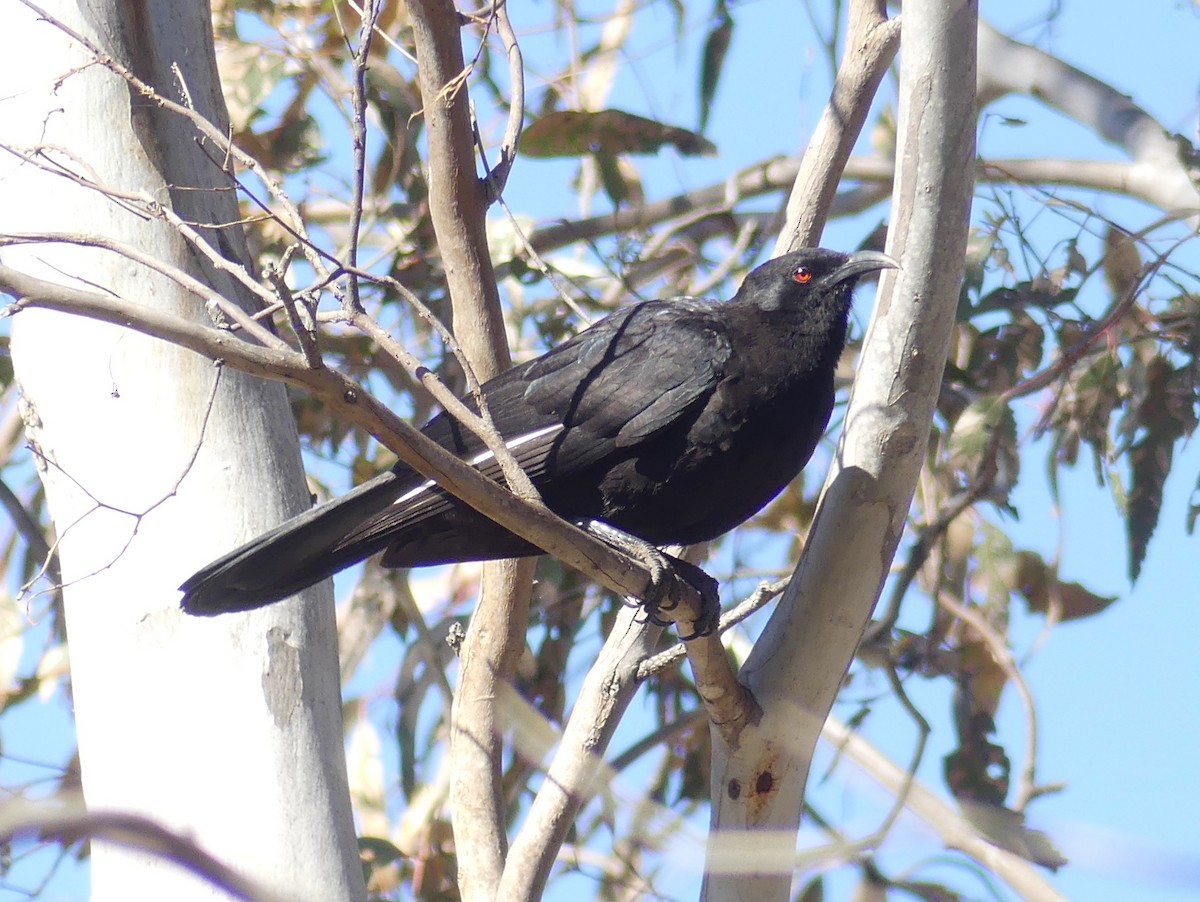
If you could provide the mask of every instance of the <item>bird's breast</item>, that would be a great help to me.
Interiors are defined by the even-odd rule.
[[[606,518],[611,524],[657,544],[690,544],[716,538],[757,513],[803,469],[827,425],[833,402],[832,378],[823,384],[808,384],[796,390],[777,392],[764,403],[747,403],[737,384],[723,385],[694,420],[660,436],[602,474],[599,486]]]

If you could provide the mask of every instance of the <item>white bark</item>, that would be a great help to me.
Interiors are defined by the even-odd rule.
[[[742,733],[735,748],[714,741],[713,820],[705,898],[727,900],[788,899],[796,835],[812,751],[881,588],[902,532],[925,450],[957,303],[973,183],[976,4],[970,0],[912,0],[904,4],[901,38],[901,89],[898,135],[899,156],[888,250],[902,265],[901,271],[884,273],[837,456],[794,578],[740,675],[763,709],[760,721]]]
[[[196,354],[113,326],[46,311],[26,311],[13,324],[12,349],[31,441],[44,463],[42,475],[60,543],[73,690],[85,795],[91,808],[141,813],[194,837],[202,847],[289,899],[336,900],[364,896],[346,785],[334,619],[328,584],[260,612],[201,620],[181,615],[176,587],[195,567],[308,505],[295,430],[282,386],[214,367]],[[95,62],[87,51],[23,5],[9,2],[0,36],[0,143],[27,156],[0,155],[0,230],[58,229],[105,235],[132,244],[235,295],[168,224],[131,213],[122,203],[34,165],[39,158],[115,190],[151,196],[194,222],[230,222],[238,218],[232,191],[168,189],[226,186],[218,147],[200,149],[192,126],[132,94],[124,80]],[[207,4],[150,3],[136,19],[129,3],[46,3],[51,17],[67,23],[166,93],[221,124],[225,114],[214,67]],[[192,317],[205,316],[200,303],[166,279],[108,252],[62,245],[6,249],[4,262],[45,278],[109,291],[117,296]],[[169,861],[98,842],[92,850],[93,899],[210,899],[224,894]],[[236,257],[243,246],[238,228],[208,232],[227,257]]]

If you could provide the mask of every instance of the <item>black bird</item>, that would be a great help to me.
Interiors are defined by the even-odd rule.
[[[861,276],[897,265],[888,256],[867,250],[848,255],[822,249],[804,249],[770,261],[750,272],[731,301],[679,298],[638,303],[606,317],[543,356],[508,370],[482,386],[496,427],[552,511],[570,521],[598,521],[653,545],[688,544],[714,539],[754,515],[792,480],[808,461],[827,424],[834,401],[834,371],[845,342],[852,289]],[[182,585],[184,610],[199,616],[251,609],[282,599],[381,550],[384,567],[407,567],[542,554],[537,548],[462,503],[402,463],[394,469],[292,519],[198,571]],[[498,480],[499,468],[481,440],[444,413],[425,425],[424,434]]]

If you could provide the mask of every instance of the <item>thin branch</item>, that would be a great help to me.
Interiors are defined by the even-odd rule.
[[[620,753],[610,759],[609,764],[613,771],[619,773],[643,755],[655,748],[668,744],[676,737],[688,730],[702,725],[706,719],[706,712],[701,707],[681,712],[673,721],[663,725],[647,734]],[[639,680],[644,679],[639,668]]]
[[[256,347],[228,333],[112,296],[55,284],[0,264],[0,289],[19,299],[0,310],[0,317],[11,316],[34,307],[75,314],[125,327],[175,344],[248,373],[302,387],[329,406],[337,414],[355,422],[424,477],[433,479],[456,497],[616,593],[641,599],[653,594],[649,569],[559,518],[540,505],[520,499],[439,446],[370,396],[358,383],[340,373],[325,368],[312,369],[298,352]],[[696,590],[683,579],[674,579],[669,591],[695,606],[681,605],[665,615],[680,621],[702,606]]]
[[[494,899],[539,899],[559,850],[581,805],[595,792],[605,769],[602,756],[620,719],[640,684],[637,665],[652,649],[660,632],[659,628],[638,621],[638,613],[627,607],[621,609],[597,660],[589,670],[544,781],[511,847],[498,888],[493,886]]]
[[[509,77],[511,93],[506,129],[501,144],[499,161],[486,176],[487,203],[492,203],[501,196],[515,161],[525,114],[525,92],[523,59],[516,36],[508,14],[507,0],[496,0],[493,7],[493,14],[498,33],[504,45],[509,64]]]
[[[911,759],[903,780],[895,793],[894,803],[880,825],[871,836],[863,840],[867,848],[876,849],[880,847],[902,811],[907,805],[908,797],[924,754],[931,728],[928,722],[909,698],[896,672],[895,668],[889,665],[886,669],[887,678],[894,694],[915,724],[918,732]]]
[[[1109,330],[1122,319],[1135,302],[1144,284],[1166,261],[1168,254],[1164,254],[1142,266],[1124,293],[1115,298],[1108,312],[1075,344],[1061,352],[1058,358],[1049,366],[1012,387],[999,396],[1000,400],[1005,401],[1029,395],[1051,384],[1076,364],[1098,340],[1109,335]]]
[[[487,205],[485,185],[476,178],[473,136],[458,13],[452,0],[417,0],[407,6],[412,25],[428,140],[428,177],[430,217],[443,262],[453,313],[453,329],[475,374],[485,379],[495,376],[511,364],[495,276],[489,255],[485,219]],[[502,723],[496,701],[505,682],[513,675],[523,647],[531,594],[532,564],[499,561],[485,566],[483,588],[463,650],[459,686],[452,712],[454,827],[462,896],[468,900],[491,899],[503,871],[506,841],[500,769]],[[501,442],[496,443],[496,460],[522,489],[538,497]],[[475,397],[484,421],[491,422],[483,393]]]
[[[762,583],[745,599],[721,615],[717,633],[722,634],[749,617],[783,592],[790,581],[789,577],[769,583]],[[681,642],[676,645],[645,660],[639,667],[639,679],[644,679],[671,667],[683,659],[686,654],[685,644]]]
[[[495,454],[511,489],[527,498],[537,497],[532,485],[493,426],[468,408],[438,378],[365,314],[349,317],[342,311],[323,318],[332,321],[347,322],[370,336],[429,390],[444,408],[483,440]],[[245,313],[240,307],[189,274],[167,264],[131,245],[102,236],[70,233],[43,232],[39,233],[11,233],[0,235],[0,246],[34,243],[68,243],[104,249],[133,260],[165,276],[196,296],[213,311],[227,316],[267,347],[286,352],[290,348],[284,341]],[[311,369],[323,366],[311,326],[299,314],[296,301],[278,269],[271,266],[265,273],[276,290],[279,305],[283,306]],[[116,191],[85,181],[86,186],[144,210],[147,214],[164,217],[195,246],[209,253],[216,253],[198,234],[168,209],[138,195]],[[462,354],[454,338],[424,304],[394,279],[361,273],[364,278],[376,279],[399,291],[442,336],[453,353]],[[258,293],[269,300],[273,295],[251,281]],[[244,270],[220,258],[222,262],[245,278]],[[78,181],[82,177],[68,175]]]
[[[380,0],[368,0],[361,12],[361,22],[357,47],[354,52],[352,63],[352,107],[353,111],[351,131],[353,151],[353,172],[347,262],[351,267],[357,267],[359,238],[362,218],[366,165],[366,145],[367,141],[366,114],[367,105],[365,80],[370,54],[371,45],[380,11]],[[357,276],[350,272],[344,304],[348,312],[356,313],[362,310],[359,294],[359,282]]]
[[[907,806],[910,791],[916,779],[916,774],[924,754],[931,728],[907,695],[894,669],[890,667],[886,670],[889,683],[898,700],[917,726],[917,739],[909,763],[893,792],[893,802],[880,824],[871,833],[856,840],[847,839],[818,816],[814,820],[835,839],[829,846],[805,850],[801,856],[804,861],[823,862],[835,857],[841,860],[851,861],[863,858],[868,853],[880,849],[900,814]],[[843,743],[832,741],[831,734],[836,731],[823,728],[822,737],[832,743],[839,754],[846,749]],[[805,815],[816,816],[815,811],[806,801]],[[850,736],[858,736],[851,731]]]
[[[610,235],[646,230],[685,216],[732,211],[745,201],[787,189],[795,184],[802,157],[786,157],[762,161],[720,182],[592,217],[540,225],[527,233],[527,253],[544,255],[576,243],[594,241]],[[1071,187],[1132,195],[1154,205],[1153,197],[1146,193],[1134,170],[1138,164],[1117,160],[1043,158],[988,158],[976,162],[976,182]],[[851,156],[841,175],[843,185],[847,180],[859,183],[836,194],[829,209],[830,219],[855,214],[887,199],[895,172],[893,161],[877,156]],[[316,201],[305,208],[311,222],[342,221],[348,214],[346,202]],[[392,206],[391,202],[376,202],[376,215],[387,215]]]
[[[64,842],[89,837],[166,859],[199,877],[224,894],[245,902],[282,902],[283,897],[264,885],[245,876],[207,852],[191,839],[140,814],[120,812],[86,810],[81,800],[77,802],[7,802],[0,812],[0,836],[6,840],[25,837],[33,839],[55,837]]]
[[[145,266],[171,280],[203,302],[216,314],[227,316],[264,346],[278,350],[289,350],[286,342],[254,320],[239,306],[188,273],[145,252],[133,245],[100,235],[57,232],[19,232],[0,234],[0,247],[28,244],[62,243],[99,248],[114,253]]]
[[[577,242],[597,240],[608,235],[647,229],[698,211],[715,212],[729,210],[746,200],[776,192],[797,184],[802,157],[777,158],[753,165],[721,182],[598,216],[540,226],[530,231],[529,242],[538,253],[545,254]],[[976,180],[981,183],[1012,183],[1088,189],[1131,195],[1159,207],[1145,180],[1138,177],[1138,164],[1120,161],[1059,158],[995,158],[976,162]],[[894,162],[880,156],[851,156],[841,173],[841,180],[857,181],[859,185],[835,194],[827,211],[830,218],[854,214],[887,199],[895,172]]]
[[[190,121],[201,135],[213,142],[216,147],[255,174],[287,214],[288,220],[286,224],[289,230],[302,237],[307,247],[314,247],[308,237],[301,215],[281,186],[257,160],[233,144],[229,137],[203,116],[186,106],[175,102],[161,95],[150,85],[141,80],[129,69],[84,35],[66,25],[30,0],[19,1],[47,22],[84,47],[102,65],[121,77],[141,96],[163,109],[181,116]],[[319,264],[314,262],[314,267],[320,269]]]
[[[1044,102],[1122,148],[1138,165],[1127,169],[1127,189],[1165,211],[1188,211],[1194,226],[1200,218],[1200,189],[1184,162],[1177,142],[1160,123],[1115,88],[1035,47],[1013,40],[981,20],[978,29],[978,88],[981,107],[1009,93],[1021,93]]]
[[[830,210],[840,178],[863,125],[878,87],[899,45],[900,19],[888,20],[885,0],[851,3],[843,63],[838,70],[829,103],[825,107],[805,153],[787,204],[786,222],[775,244],[774,257],[799,248],[817,244]]]
[[[184,221],[172,208],[144,194],[120,190],[97,180],[92,172],[82,175],[66,167],[51,151],[62,154],[86,170],[88,166],[61,148],[40,145],[28,150],[0,144],[0,148],[43,171],[73,182],[80,187],[96,191],[138,216],[162,219],[167,222],[199,253],[216,269],[232,276],[246,289],[269,306],[276,302],[275,298],[249,275],[244,266],[225,257],[196,231],[195,224]],[[140,258],[129,256],[151,266],[144,253]],[[213,228],[227,228],[228,224],[209,224]],[[213,291],[212,286],[206,286],[205,291]],[[96,241],[109,240],[98,237]]]
[[[935,593],[936,604],[969,626],[984,644],[995,662],[1015,688],[1020,699],[1025,713],[1026,724],[1025,765],[1021,772],[1020,788],[1014,809],[1020,811],[1036,793],[1036,763],[1039,731],[1036,704],[1032,693],[1004,638],[996,632],[977,609],[965,606],[944,592]]]
[[[942,800],[919,780],[909,780],[908,774],[863,738],[835,718],[831,717],[826,720],[822,733],[824,739],[832,743],[891,793],[898,794],[907,782],[906,808],[930,826],[948,847],[961,850],[1007,883],[1025,902],[1066,902],[1064,898],[1030,862],[997,846],[985,838],[956,808]]]
[[[517,496],[535,501],[539,496],[532,482],[518,463],[491,418],[486,399],[469,366],[464,366],[471,392],[479,406],[479,414],[472,410],[434,373],[399,343],[375,320],[364,312],[349,313],[344,310],[326,317],[328,321],[346,323],[368,335],[380,348],[408,371],[411,376],[422,384],[448,413],[477,436],[493,454],[507,485]],[[466,358],[454,337],[421,301],[394,279],[377,277],[360,271],[361,278],[380,281],[398,290],[427,322],[432,323],[456,358],[467,364]]]
[[[517,218],[502,196],[497,196],[496,201],[504,213],[510,227],[520,242],[523,250],[536,270],[542,275],[553,288],[562,303],[577,317],[581,323],[590,324],[592,319],[571,294],[567,292],[557,275],[542,258],[529,239]]]
[[[727,652],[721,641],[720,634],[715,631],[707,635],[698,636],[685,643],[685,649],[693,672],[694,682],[707,710],[710,721],[726,743],[735,743],[747,724],[761,717],[761,709],[752,694],[736,677]]]
[[[466,354],[454,335],[441,319],[416,295],[403,284],[391,276],[374,274],[360,269],[350,269],[362,280],[370,280],[397,293],[437,335],[462,369],[469,393],[476,398],[482,395],[480,384],[475,375]],[[348,321],[343,311],[319,316],[329,321]],[[481,439],[487,440],[485,435],[479,434]]]
[[[273,287],[303,354],[309,366],[315,369],[324,365],[319,348],[315,322],[307,311],[302,312],[294,295],[287,283],[284,274],[290,254],[285,256],[282,266],[271,264],[266,267],[264,274],[267,280]]]

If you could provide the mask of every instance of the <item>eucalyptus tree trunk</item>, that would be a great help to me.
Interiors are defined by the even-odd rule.
[[[879,299],[866,337],[841,438],[802,556],[789,586],[739,675],[761,708],[761,716],[739,735],[736,746],[714,740],[712,831],[703,897],[708,902],[759,902],[789,899],[795,867],[795,842],[813,750],[882,587],[904,527],[925,451],[959,295],[973,183],[976,4],[970,0],[911,0],[904,4],[901,29],[897,168],[887,249],[902,268],[882,274]],[[880,18],[885,8],[880,0],[863,0],[853,5]],[[853,53],[870,42],[850,40]]]
[[[346,782],[333,608],[329,583],[262,611],[203,620],[181,614],[176,586],[200,564],[309,505],[296,434],[283,387],[226,370],[175,346],[110,325],[47,311],[18,313],[12,331],[13,364],[23,395],[23,412],[57,533],[84,793],[90,811],[134,812],[194,839],[198,846],[285,899],[360,899],[364,893]],[[203,3],[46,2],[45,16],[10,0],[0,36],[0,143],[15,153],[0,154],[0,232],[74,234],[0,250],[5,263],[46,279],[105,292],[186,318],[206,317],[203,302],[119,249],[94,247],[99,236],[196,277],[229,298],[247,294],[156,211],[155,202],[196,225],[222,258],[240,265],[247,259],[225,155],[185,117],[165,110],[131,88],[120,67],[224,129],[226,116],[216,72],[208,7]],[[95,899],[209,899],[226,894],[180,864],[202,869],[199,856],[180,862],[108,842],[93,842],[91,872]],[[59,26],[65,24],[117,61],[111,66]]]

